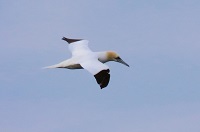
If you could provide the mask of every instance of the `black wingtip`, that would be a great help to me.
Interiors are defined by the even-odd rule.
[[[109,75],[110,70],[108,68],[107,70],[103,70],[98,73],[95,75],[94,76],[97,82],[100,86],[101,89],[105,88],[108,84],[110,79],[110,73]]]
[[[67,41],[69,44],[74,42],[82,40],[83,39],[71,39],[64,37],[63,36],[62,40]]]
[[[105,86],[106,88],[108,84],[110,79],[110,74],[107,74],[104,78],[100,85],[101,89],[105,88]]]

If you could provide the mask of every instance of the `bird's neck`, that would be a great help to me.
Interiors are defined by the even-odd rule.
[[[102,51],[104,52],[97,52],[98,60],[102,62],[103,63],[107,63],[105,62],[111,61],[108,57],[108,55],[106,51]]]

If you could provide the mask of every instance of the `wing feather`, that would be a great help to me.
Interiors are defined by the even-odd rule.
[[[92,74],[93,74],[98,84],[100,85],[101,89],[107,86],[109,82],[110,78],[110,76],[109,71],[110,71],[108,66],[95,59],[90,59],[86,61],[84,61],[81,63],[80,64],[81,66]]]
[[[94,75],[100,72],[100,71],[109,69],[110,68],[106,65],[95,59],[90,59],[80,62],[80,64],[81,66],[92,74]]]
[[[74,42],[70,44],[69,45],[69,49],[71,52],[73,57],[74,56],[78,56],[92,52],[88,46],[88,42],[90,41],[87,40],[82,40]]]

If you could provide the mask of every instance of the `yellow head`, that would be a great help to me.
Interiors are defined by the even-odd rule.
[[[113,61],[121,63],[129,67],[129,65],[121,59],[117,53],[113,51],[108,51],[106,54],[108,62],[109,61]]]

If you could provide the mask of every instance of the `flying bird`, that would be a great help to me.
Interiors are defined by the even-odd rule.
[[[108,84],[110,79],[110,75],[109,73],[110,71],[108,66],[103,63],[105,63],[109,61],[113,61],[121,63],[129,67],[129,65],[121,59],[119,55],[115,52],[113,51],[93,52],[88,46],[88,40],[80,39],[71,39],[64,37],[61,39],[69,43],[69,50],[71,51],[72,55],[72,57],[66,60],[54,65],[46,67],[44,68],[58,68],[77,69],[84,69],[93,74],[97,82],[100,86],[101,89],[106,87]]]

